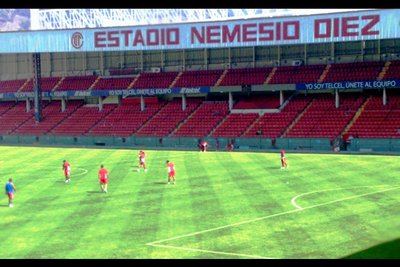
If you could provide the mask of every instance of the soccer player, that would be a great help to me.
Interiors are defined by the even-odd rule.
[[[285,155],[285,151],[283,150],[280,151],[281,157],[281,169],[282,169],[286,168],[285,169],[289,166],[288,165]]]
[[[219,140],[217,136],[215,139],[215,150],[218,151],[219,151],[219,149],[220,145]]]
[[[143,167],[144,171],[147,172],[147,169],[145,163],[145,152],[141,150],[140,152],[139,150],[139,163],[137,168],[137,172],[140,172],[140,167]]]
[[[99,169],[98,174],[101,190],[103,192],[107,193],[108,179],[109,173],[107,169],[105,168],[103,164],[102,164]]]
[[[172,182],[174,184],[176,183],[175,170],[174,163],[168,160],[166,161],[168,173],[168,184],[170,184]]]
[[[233,151],[234,146],[233,145],[232,143],[228,143],[227,146],[227,151],[229,152]]]
[[[201,141],[199,145],[200,151],[201,152],[206,152],[208,145],[209,144],[205,141]]]
[[[206,152],[208,147],[208,142],[204,141],[202,143],[202,149],[203,147],[202,152]]]
[[[71,182],[70,181],[70,173],[71,167],[69,162],[65,160],[63,160],[62,168],[64,172],[65,179],[65,183]]]
[[[6,195],[8,196],[9,202],[8,206],[11,208],[13,208],[13,203],[14,193],[16,193],[16,189],[13,183],[11,177],[6,184],[5,189]]]

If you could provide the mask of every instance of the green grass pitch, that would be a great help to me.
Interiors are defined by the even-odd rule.
[[[0,146],[0,182],[3,192],[0,201],[0,258],[57,259],[98,259],[102,258],[141,259],[241,259],[268,258],[277,259],[400,258],[400,253],[385,254],[385,251],[399,251],[400,225],[400,205],[399,156],[312,154],[287,153],[289,169],[280,170],[280,153],[169,151],[145,150],[149,172],[136,172],[138,149],[102,149],[15,147]],[[100,193],[97,175],[100,164],[104,164],[110,172],[108,193]],[[8,178],[13,178],[17,191],[14,202],[14,208],[8,208],[4,187]],[[176,164],[177,185],[167,185],[167,172],[165,162],[168,158]],[[71,183],[65,185],[61,164],[65,158],[71,163],[72,171]]]

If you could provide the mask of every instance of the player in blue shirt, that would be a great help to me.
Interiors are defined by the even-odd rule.
[[[11,177],[7,183],[6,182],[5,190],[7,195],[9,199],[9,203],[8,205],[11,209],[13,206],[13,202],[14,194],[16,191],[16,189],[13,183]]]

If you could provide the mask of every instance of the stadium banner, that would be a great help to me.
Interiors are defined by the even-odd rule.
[[[400,9],[385,9],[381,10],[370,10],[306,16],[263,18],[210,22],[188,23],[161,25],[133,26],[87,29],[33,31],[23,32],[10,32],[0,33],[0,53],[38,53],[67,52],[90,52],[144,50],[193,49],[232,47],[269,46],[315,43],[338,42],[400,38],[400,27],[398,19],[400,15]]]
[[[304,83],[296,84],[296,90],[316,90],[339,89],[369,89],[392,88],[400,88],[400,80],[383,80],[381,81],[357,81],[335,82],[312,83]]]
[[[193,87],[171,88],[140,89],[114,90],[99,90],[71,91],[62,91],[46,92],[42,92],[42,97],[77,97],[100,96],[121,96],[125,97],[130,96],[150,96],[172,94],[200,94],[209,93],[211,87]],[[30,98],[34,97],[34,92],[18,92],[16,93],[0,93],[0,99]]]

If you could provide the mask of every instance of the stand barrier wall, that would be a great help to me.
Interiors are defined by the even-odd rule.
[[[162,138],[156,137],[142,137],[136,136],[124,137],[102,136],[54,136],[44,135],[40,136],[32,135],[0,135],[0,145],[19,145],[70,146],[93,147],[113,147],[145,149],[145,148],[166,149],[174,149],[197,150],[200,140],[196,137],[166,137]],[[234,143],[234,151],[249,151],[282,149],[300,151],[319,151],[332,152],[332,145],[330,140],[326,138],[278,138],[275,140],[268,138],[218,138],[220,151],[226,151],[227,144]],[[400,152],[400,139],[365,139],[357,138],[352,140],[347,146],[347,151],[352,152]],[[217,138],[212,137],[201,139],[208,142],[209,146],[208,151],[215,151]]]

